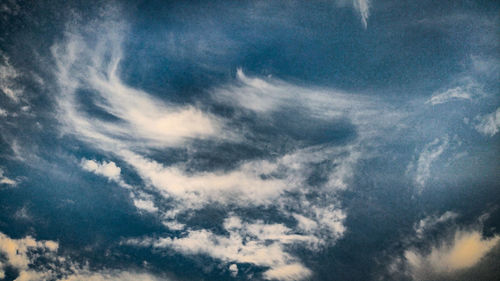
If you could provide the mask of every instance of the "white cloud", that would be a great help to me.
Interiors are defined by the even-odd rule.
[[[410,273],[414,280],[432,280],[433,276],[441,274],[449,274],[475,266],[493,247],[497,245],[500,240],[500,236],[495,236],[488,238],[482,237],[481,232],[474,230],[457,230],[451,239],[441,241],[439,244],[432,246],[430,252],[424,252],[417,250],[407,250],[404,255],[405,260],[409,267]]]
[[[230,217],[225,220],[224,228],[229,232],[229,236],[216,235],[206,230],[190,230],[185,237],[161,238],[156,240],[146,239],[131,239],[127,241],[128,244],[145,246],[151,245],[157,248],[167,247],[189,255],[205,254],[225,262],[248,263],[269,268],[264,274],[264,278],[276,280],[301,280],[310,276],[311,272],[285,250],[285,246],[294,242],[315,244],[319,242],[316,237],[307,235],[294,234],[292,230],[282,224],[264,224],[261,220],[250,223],[243,222],[237,217]]]
[[[486,136],[490,136],[491,137],[497,134],[500,128],[500,108],[499,109],[498,107],[496,111],[486,115],[482,116],[478,116],[475,118],[476,122],[475,126],[474,126],[477,131]]]
[[[282,111],[294,112],[312,118],[329,121],[340,120],[348,120],[358,127],[359,138],[367,138],[375,135],[380,136],[382,130],[388,129],[393,130],[401,127],[401,120],[405,115],[395,108],[372,96],[348,93],[336,90],[315,88],[309,88],[293,85],[277,79],[265,79],[249,77],[240,69],[237,70],[237,82],[213,89],[211,97],[216,101],[255,112],[259,114],[270,114]]]
[[[55,47],[53,52],[59,65],[57,70],[61,91],[59,102],[61,110],[60,121],[65,132],[73,134],[84,141],[118,157],[138,173],[147,186],[173,202],[167,207],[153,204],[153,199],[140,195],[132,195],[133,203],[138,209],[160,214],[165,226],[174,230],[182,230],[188,227],[175,219],[177,214],[184,211],[192,211],[213,203],[226,205],[251,206],[275,204],[283,199],[294,201],[293,197],[284,193],[292,191],[302,192],[306,179],[302,170],[307,168],[308,163],[335,156],[336,165],[326,192],[333,192],[346,186],[345,180],[352,175],[350,168],[358,157],[351,146],[332,149],[319,147],[311,149],[298,150],[294,153],[271,160],[257,160],[244,162],[233,170],[223,171],[188,172],[182,164],[166,165],[142,155],[143,150],[165,146],[184,146],[193,138],[214,138],[236,140],[228,130],[222,131],[225,122],[192,106],[177,106],[163,102],[144,92],[124,85],[116,75],[119,61],[119,48],[116,42],[108,42],[116,48],[117,54],[113,64],[105,70],[106,75],[101,75],[98,67],[102,64],[98,52],[85,49],[85,43],[72,36],[67,45]],[[185,237],[163,238],[153,242],[155,247],[169,247],[186,254],[206,254],[225,262],[246,263],[269,268],[265,274],[268,278],[284,280],[301,279],[312,274],[298,259],[285,251],[288,245],[297,243],[315,249],[320,245],[333,242],[341,236],[345,229],[343,225],[345,214],[331,203],[326,207],[310,206],[311,213],[299,214],[317,224],[316,228],[300,233],[281,224],[257,222],[240,224],[236,229],[228,225],[229,237],[214,234],[207,230],[189,230]],[[118,118],[120,122],[97,120],[79,111],[76,96],[80,87],[93,89],[98,98],[94,104],[106,112]],[[111,180],[124,184],[120,176],[122,170],[113,162],[82,159],[81,164],[83,169],[106,177]],[[278,85],[263,86],[260,79],[248,80],[240,70],[239,78],[264,91],[261,96],[268,94],[275,95],[285,91]],[[351,98],[344,95],[343,107],[349,106]],[[312,98],[310,108],[322,104]],[[80,61],[87,56],[88,51],[93,60]],[[282,102],[282,98],[276,98],[276,107]],[[337,117],[341,111],[329,113]],[[321,99],[328,100],[328,95],[321,95]],[[147,240],[135,244],[144,245]],[[259,106],[251,108],[259,111]],[[264,110],[273,110],[270,106]],[[137,193],[134,187],[132,192]]]
[[[318,228],[318,224],[315,221],[308,218],[302,215],[298,214],[293,214],[293,217],[297,220],[298,224],[298,228],[303,230],[307,232],[310,232],[315,230]]]
[[[57,242],[49,240],[45,241],[39,241],[30,236],[18,239],[14,239],[0,232],[0,257],[2,257],[0,264],[0,278],[4,278],[6,265],[13,268],[19,273],[15,281],[35,281],[44,280],[67,281],[133,281],[137,280],[150,281],[155,281],[166,280],[148,273],[122,270],[107,270],[93,271],[88,268],[72,261],[69,258],[56,255],[60,246]],[[43,264],[39,262],[39,259],[43,260]]]
[[[6,176],[4,176],[4,172],[0,167],[0,185],[8,185],[13,186],[17,185],[18,182],[15,180],[11,179]]]
[[[75,272],[66,277],[56,280],[59,281],[139,281],[158,281],[162,280],[166,281],[166,279],[160,278],[151,274],[147,273],[131,272],[128,271],[110,270],[94,272],[87,269],[76,269]]]
[[[117,167],[115,163],[111,161],[109,162],[105,161],[101,162],[98,162],[94,160],[90,160],[83,158],[81,162],[81,165],[84,170],[95,173],[95,174],[103,176],[111,180],[118,182],[121,180],[120,178],[121,168]]]
[[[370,0],[353,0],[353,4],[355,8],[359,13],[361,18],[362,23],[365,29],[366,27],[367,29],[367,23],[370,11],[369,12],[370,6]]]
[[[433,162],[435,162],[446,149],[448,146],[448,137],[446,136],[441,139],[437,138],[433,141],[425,146],[419,156],[416,165],[415,177],[415,181],[420,188],[424,187],[426,182],[431,176],[431,169]],[[411,162],[408,169],[411,170],[413,164]]]
[[[415,224],[414,227],[417,237],[422,238],[423,235],[426,230],[430,229],[436,225],[442,223],[452,220],[458,217],[458,214],[450,211],[448,211],[438,217],[436,216],[428,216],[418,222],[418,224]]]
[[[368,20],[370,13],[371,0],[336,0],[336,3],[340,6],[351,6],[358,12],[361,19],[361,23],[366,30],[367,26]]]
[[[124,84],[117,75],[118,69],[121,59],[121,35],[119,31],[113,30],[114,25],[98,27],[107,30],[106,37],[101,36],[96,46],[89,46],[87,42],[77,35],[69,35],[66,44],[54,45],[52,51],[57,63],[57,75],[60,92],[58,99],[61,116],[60,121],[67,133],[76,134],[87,141],[107,150],[119,149],[125,145],[152,146],[160,147],[171,146],[178,146],[194,138],[224,138],[223,124],[213,115],[206,113],[192,105],[185,106],[169,104],[141,90],[132,88]],[[105,112],[120,121],[110,121],[89,116],[83,111],[78,108],[77,96],[81,95],[77,90],[82,88],[90,90],[93,94],[87,94],[92,100],[96,108]],[[112,56],[108,63],[105,58],[109,51]]]
[[[14,268],[19,272],[19,277],[15,279],[18,281],[26,281],[33,280],[33,281],[45,279],[52,275],[51,270],[37,271],[29,267],[33,262],[30,252],[32,250],[42,251],[45,256],[53,258],[58,248],[58,243],[53,241],[38,241],[29,236],[18,239],[13,239],[0,232],[0,255],[4,256],[5,259],[1,265],[0,272],[3,273],[5,269],[5,266],[10,266]]]
[[[310,270],[309,270],[300,264],[290,264],[286,265],[271,269],[265,272],[264,273],[264,278],[272,280],[291,280],[289,281],[298,280],[303,280],[308,278],[311,274]]]
[[[159,163],[129,152],[121,152],[124,159],[135,168],[141,177],[168,197],[173,197],[183,202],[191,208],[199,208],[206,204],[215,202],[224,204],[229,203],[262,205],[260,204],[269,204],[271,200],[275,199],[286,189],[292,188],[294,186],[287,186],[285,181],[277,179],[261,179],[261,173],[256,173],[253,169],[258,169],[262,162],[260,161],[245,164],[236,170],[228,172],[206,172],[194,174],[189,174],[185,172],[178,167],[166,167]],[[269,174],[272,170],[266,172]]]
[[[19,72],[9,63],[9,58],[2,54],[3,62],[0,66],[0,90],[9,98],[13,101],[17,103],[22,93],[21,89],[16,82],[15,79],[20,76]]]
[[[154,213],[158,211],[158,209],[151,200],[139,199],[134,199],[133,202],[136,208],[137,207],[139,209],[144,210],[151,213]]]
[[[346,214],[335,199],[338,191],[348,188],[358,160],[363,158],[366,147],[373,145],[372,139],[384,136],[383,132],[393,132],[400,127],[403,113],[373,97],[344,93],[339,91],[301,87],[278,80],[247,77],[242,70],[237,70],[237,80],[211,90],[211,101],[231,106],[242,112],[251,111],[271,119],[273,113],[286,110],[326,122],[340,120],[352,123],[356,128],[356,140],[348,144],[306,146],[298,145],[284,155],[273,155],[265,160],[260,159],[244,161],[229,170],[192,171],[186,162],[167,163],[152,159],[150,155],[168,147],[181,147],[196,150],[191,139],[245,143],[245,139],[239,135],[250,135],[254,133],[248,128],[233,128],[230,121],[203,111],[199,106],[171,104],[139,89],[127,86],[119,77],[121,50],[121,36],[112,23],[95,29],[106,30],[106,37],[97,36],[95,46],[87,42],[74,32],[70,32],[66,41],[53,47],[53,54],[57,64],[56,73],[60,90],[57,98],[60,111],[58,117],[63,133],[71,134],[95,148],[122,161],[142,179],[146,187],[129,187],[120,177],[121,169],[111,162],[82,159],[81,165],[84,169],[105,177],[130,188],[134,205],[140,210],[158,214],[167,229],[187,231],[184,237],[169,237],[154,241],[150,240],[136,241],[138,245],[152,244],[156,247],[171,247],[183,253],[203,253],[226,262],[244,262],[269,268],[265,273],[268,278],[300,279],[311,272],[286,250],[293,243],[314,251],[325,245],[331,245],[345,233],[344,221]],[[293,217],[298,221],[293,227],[271,222],[249,222],[232,227],[226,222],[230,236],[221,236],[204,229],[194,230],[176,218],[183,212],[191,214],[211,204],[230,208],[234,206],[243,208],[273,205],[282,216]],[[308,180],[312,166],[325,161],[332,163],[324,172],[325,183],[315,189],[315,199],[311,200]],[[77,97],[83,88],[95,107],[114,118],[100,119],[84,112]],[[139,190],[164,198],[142,196]]]
[[[238,270],[239,272],[237,264],[231,264],[228,269],[229,269],[230,273],[231,271],[231,276],[236,277],[238,274]]]
[[[440,104],[455,100],[472,100],[472,94],[467,90],[460,86],[455,88],[449,89],[444,92],[435,94],[428,100],[425,102],[434,105]]]

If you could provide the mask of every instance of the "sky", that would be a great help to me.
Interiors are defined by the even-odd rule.
[[[306,280],[500,280],[500,26],[499,1],[282,0],[224,1],[34,1],[4,0],[0,2],[0,280],[110,281],[259,280],[295,281]]]

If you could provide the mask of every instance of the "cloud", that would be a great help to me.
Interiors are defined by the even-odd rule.
[[[344,222],[347,216],[336,198],[338,192],[349,188],[357,162],[381,139],[401,128],[401,120],[405,114],[373,96],[345,93],[341,91],[294,85],[277,79],[249,77],[241,69],[237,70],[236,80],[205,91],[211,94],[202,104],[227,106],[234,109],[237,116],[243,116],[258,124],[264,122],[276,122],[277,126],[283,124],[279,117],[281,113],[291,114],[297,118],[308,118],[305,123],[318,121],[325,123],[328,130],[339,122],[354,126],[355,134],[354,141],[346,143],[324,143],[310,145],[299,140],[290,143],[284,152],[270,154],[265,157],[243,160],[226,169],[211,168],[198,171],[189,165],[195,160],[199,142],[213,146],[216,152],[221,144],[242,144],[261,150],[266,145],[252,142],[259,133],[251,125],[236,126],[231,118],[215,115],[195,101],[191,104],[178,104],[170,103],[140,89],[130,87],[120,79],[120,64],[122,56],[122,28],[118,22],[100,24],[96,30],[105,30],[106,37],[98,35],[96,40],[89,42],[77,31],[68,31],[67,38],[52,48],[59,91],[57,101],[59,110],[57,117],[62,131],[124,163],[122,168],[138,176],[143,183],[132,187],[125,184],[121,178],[121,169],[112,162],[81,159],[82,168],[129,187],[133,204],[137,209],[157,214],[164,226],[172,230],[184,230],[183,235],[179,237],[129,239],[130,244],[160,248],[170,248],[185,254],[205,254],[227,263],[249,263],[265,269],[264,277],[271,279],[302,279],[312,274],[289,249],[297,246],[316,252],[326,245],[333,245],[347,231]],[[195,216],[207,206],[222,209],[230,218],[232,210],[251,209],[272,206],[277,211],[276,220],[287,217],[291,223],[286,225],[274,220],[240,222],[239,226],[229,227],[229,220],[223,224],[230,236],[217,234],[208,229],[195,227],[185,220],[183,215]],[[181,161],[163,161],[157,155],[167,149],[186,149],[191,152]],[[315,173],[315,167],[327,163],[319,176]],[[313,183],[308,179],[321,176],[321,183]],[[299,126],[293,130],[304,129]]]
[[[428,100],[425,102],[434,105],[445,103],[450,101],[459,100],[472,100],[472,96],[470,92],[462,87],[461,88],[460,86],[455,88],[449,89],[444,92],[435,94]]]
[[[359,137],[369,137],[376,134],[380,136],[382,130],[389,129],[393,130],[401,126],[401,119],[406,116],[396,108],[372,96],[344,92],[337,90],[297,86],[278,79],[250,77],[245,74],[242,69],[237,69],[237,81],[215,88],[210,96],[216,101],[228,105],[245,109],[261,115],[265,114],[270,115],[282,112],[292,112],[318,120],[330,121],[339,120],[348,120],[358,127]]]
[[[441,274],[452,274],[458,271],[470,268],[474,266],[490,251],[497,245],[500,240],[500,236],[497,235],[489,238],[484,238],[478,230],[457,230],[451,239],[441,241],[439,244],[432,246],[430,252],[424,252],[417,250],[407,250],[404,254],[405,260],[409,267],[410,273],[414,280],[432,280],[434,276]]]
[[[87,269],[77,269],[74,273],[64,278],[57,280],[60,281],[138,281],[136,280],[145,281],[166,281],[167,279],[160,278],[151,274],[147,273],[143,273],[133,272],[114,270],[110,270],[98,272],[93,272]]]
[[[497,108],[497,110],[489,114],[488,114],[481,116],[477,116],[475,119],[476,123],[474,127],[480,133],[486,136],[490,136],[491,137],[497,134],[500,128],[500,108]]]
[[[154,243],[155,247],[170,247],[184,253],[204,253],[224,261],[245,262],[264,267],[270,267],[269,276],[284,275],[283,266],[295,272],[291,276],[305,276],[309,271],[294,257],[285,251],[285,245],[296,243],[315,249],[320,245],[333,242],[344,234],[345,228],[343,224],[345,216],[330,196],[322,197],[329,202],[305,203],[311,207],[294,213],[317,224],[316,228],[299,233],[288,227],[270,222],[246,224],[229,238],[214,234],[207,230],[190,230],[189,226],[176,218],[181,212],[192,213],[208,205],[254,208],[258,206],[277,205],[282,216],[289,216],[286,205],[299,206],[305,197],[296,197],[296,193],[307,193],[307,172],[311,164],[328,159],[335,165],[327,176],[324,193],[332,193],[347,187],[346,181],[352,176],[352,167],[360,156],[353,145],[334,147],[322,146],[294,149],[291,153],[266,160],[247,160],[229,170],[199,171],[188,170],[185,163],[166,164],[150,158],[148,151],[157,150],[166,147],[189,147],[191,140],[215,139],[220,141],[243,142],[242,137],[234,137],[242,132],[229,126],[228,121],[205,112],[192,105],[180,105],[170,104],[141,90],[128,87],[117,77],[121,54],[120,35],[110,30],[111,38],[102,38],[104,46],[111,46],[110,50],[100,50],[101,43],[92,49],[76,34],[70,35],[65,43],[52,47],[57,64],[56,72],[60,90],[58,101],[60,112],[58,118],[64,133],[73,135],[79,139],[124,161],[143,181],[147,187],[131,187],[131,197],[136,208],[153,213],[158,213],[164,225],[173,230],[188,229],[189,233],[183,237],[168,237]],[[279,82],[263,84],[261,79],[246,77],[240,69],[237,78],[249,92],[257,91],[253,101],[261,104],[253,106],[251,110],[270,111],[285,103],[297,105],[298,92],[304,89]],[[306,110],[314,111],[319,117],[328,119],[343,116],[346,108],[354,104],[364,107],[365,103],[346,94],[340,94],[336,97],[309,91],[311,95],[307,102]],[[120,176],[121,170],[114,162],[81,159],[81,168],[125,185]],[[82,110],[78,95],[83,95],[81,89],[90,89],[83,98],[90,98],[95,107],[112,117],[100,119]],[[232,84],[217,90],[213,97],[223,102],[231,102],[231,95],[239,93],[238,87]],[[269,95],[277,101],[270,107],[262,108],[268,102],[265,98]],[[237,95],[238,106],[245,106],[244,95]],[[294,89],[294,96],[278,97],[289,89]],[[144,196],[145,192],[163,197],[158,200]],[[109,63],[101,57],[107,52],[111,52]],[[275,255],[276,260],[265,259],[267,254]],[[243,237],[254,240],[250,244],[242,241]],[[168,200],[169,204],[154,204],[162,200]],[[246,251],[242,254],[235,251],[239,247]],[[324,116],[323,109],[330,109]],[[267,245],[266,240],[276,241]]]
[[[116,181],[120,181],[120,177],[121,169],[113,162],[109,162],[105,161],[101,162],[98,162],[94,160],[90,160],[83,158],[81,162],[81,165],[84,170],[95,173],[95,174],[103,176],[109,179],[110,180]]]
[[[248,263],[268,268],[263,274],[264,279],[281,280],[301,280],[310,276],[312,272],[305,267],[295,258],[285,251],[285,245],[293,243],[310,243],[315,244],[320,241],[314,236],[294,234],[293,230],[281,224],[264,224],[261,220],[250,223],[242,222],[240,217],[228,217],[224,222],[224,228],[230,236],[217,235],[207,230],[189,230],[187,234],[182,237],[151,239],[128,239],[127,244],[146,246],[150,245],[156,248],[171,248],[179,252],[190,255],[204,254],[221,260],[225,262],[240,263]],[[238,269],[233,267],[233,273]]]
[[[446,149],[448,146],[448,137],[446,136],[441,139],[437,138],[433,141],[427,144],[423,149],[419,156],[416,164],[415,175],[415,181],[420,188],[424,187],[426,182],[431,176],[431,169],[433,162],[435,162]],[[411,170],[413,167],[413,163],[409,163],[408,170]]]
[[[136,154],[128,152],[122,152],[123,159],[133,166],[142,178],[148,183],[156,188],[160,191],[167,197],[172,197],[184,202],[192,208],[200,208],[206,204],[215,202],[225,204],[229,203],[244,204],[253,204],[257,205],[268,204],[279,196],[284,190],[294,187],[291,185],[287,185],[285,181],[273,178],[263,179],[261,175],[271,174],[278,167],[266,161],[260,161],[250,162],[233,171],[227,172],[208,172],[189,174],[178,167],[167,167],[153,160],[149,160]],[[261,171],[262,166],[266,167],[268,171]]]
[[[370,13],[371,0],[336,0],[337,5],[342,6],[346,6],[348,5],[353,7],[359,14],[361,21],[362,24],[365,29],[367,28],[368,20]]]
[[[291,265],[286,265],[276,268],[271,269],[265,272],[264,275],[265,278],[271,280],[303,280],[307,278],[311,275],[310,271],[299,264],[289,264]]]
[[[417,235],[417,237],[422,238],[423,235],[425,231],[432,228],[436,225],[442,223],[452,220],[458,217],[458,214],[450,211],[446,211],[445,213],[438,217],[436,216],[428,216],[423,219],[422,219],[416,224],[414,226],[415,231]]]
[[[13,186],[17,185],[18,182],[15,180],[11,179],[6,176],[4,176],[4,172],[0,167],[0,185],[8,185]]]
[[[0,90],[10,99],[15,103],[19,102],[19,99],[22,93],[22,89],[18,85],[16,82],[16,78],[20,76],[19,72],[10,64],[8,57],[2,54],[3,62],[0,66]]]
[[[238,270],[239,272],[237,264],[231,264],[228,269],[230,269],[228,270],[232,273],[231,274],[232,277],[236,277],[238,274]]]
[[[139,199],[134,199],[133,202],[136,208],[137,207],[139,209],[144,210],[151,213],[154,213],[158,211],[158,209],[151,200]]]
[[[0,256],[5,257],[2,261],[0,269],[0,275],[6,276],[4,272],[7,265],[14,268],[20,273],[16,280],[21,281],[38,280],[47,279],[51,274],[50,269],[42,271],[37,271],[29,267],[33,262],[33,256],[31,255],[31,251],[37,251],[41,252],[48,257],[53,257],[59,246],[57,242],[51,241],[38,241],[29,236],[19,239],[13,239],[0,232]]]
[[[182,106],[167,103],[141,90],[132,88],[124,84],[119,78],[117,73],[121,59],[121,40],[120,27],[110,26],[98,26],[106,31],[107,37],[101,36],[98,41],[97,46],[90,46],[80,35],[69,35],[66,44],[53,45],[52,50],[57,65],[56,72],[60,93],[58,101],[61,116],[60,121],[67,133],[76,134],[90,142],[108,150],[120,148],[124,145],[134,145],[164,147],[178,146],[191,139],[224,138],[225,134],[222,130],[223,124],[213,115],[206,113],[192,105]],[[82,109],[77,101],[82,98],[91,99],[91,110],[100,111],[109,117],[99,119]],[[110,52],[112,56],[108,61],[106,57]],[[81,90],[88,91],[83,94]]]
[[[95,271],[72,261],[68,257],[58,256],[59,245],[57,242],[49,240],[37,240],[30,236],[18,239],[14,239],[0,232],[0,272],[0,278],[4,278],[6,267],[14,268],[17,272],[16,281],[35,281],[44,280],[67,281],[119,281],[123,280],[128,281],[142,280],[147,281],[155,281],[166,280],[148,273],[137,272],[122,270],[115,270],[107,269]]]
[[[359,13],[361,18],[362,23],[365,29],[367,28],[367,23],[369,15],[370,1],[371,0],[353,0],[353,4],[355,8]]]

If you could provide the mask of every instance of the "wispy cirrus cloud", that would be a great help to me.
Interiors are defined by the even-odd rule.
[[[123,38],[112,23],[102,23],[102,29],[108,30],[110,35],[89,43],[78,31],[69,31],[66,39],[52,47],[59,91],[57,98],[59,109],[58,119],[62,132],[74,137],[97,151],[101,151],[114,162],[83,159],[82,168],[119,183],[122,169],[137,176],[140,181],[130,191],[133,204],[139,210],[157,215],[170,233],[159,236],[125,239],[129,245],[151,247],[159,249],[170,248],[187,255],[207,255],[229,265],[243,263],[265,268],[262,279],[304,279],[312,274],[292,249],[297,246],[314,252],[336,242],[346,231],[345,220],[348,216],[337,196],[339,192],[350,188],[359,162],[379,153],[376,147],[402,139],[400,133],[406,129],[408,118],[420,119],[418,109],[408,113],[374,96],[349,93],[337,90],[295,85],[275,78],[253,77],[245,74],[241,68],[236,71],[236,79],[204,90],[209,94],[202,102],[171,103],[153,93],[131,87],[120,78]],[[238,160],[224,167],[192,167],[199,159],[197,152],[207,145],[214,155],[227,144],[238,144],[262,151],[263,155]],[[431,177],[433,165],[448,147],[448,137],[440,137],[425,145],[410,169],[417,187],[422,188]],[[207,207],[221,210],[222,227],[229,236],[193,223],[188,219],[200,215]],[[244,211],[273,207],[274,217],[266,221],[244,218]],[[438,104],[456,98],[454,91],[435,96],[431,103]],[[167,149],[190,151],[180,159],[165,159]],[[230,108],[231,115],[218,114],[213,108]],[[314,143],[307,139],[310,132],[321,133]],[[269,149],[273,145],[284,147],[279,136],[286,142],[286,149]],[[331,128],[340,124],[343,130],[330,132]],[[238,221],[238,226],[230,227],[230,221]],[[325,124],[320,129],[313,124]],[[115,163],[123,163],[120,169]]]
[[[433,164],[441,155],[448,147],[449,143],[448,136],[444,136],[443,138],[436,138],[431,142],[425,145],[420,153],[416,162],[408,165],[407,171],[414,173],[414,180],[417,185],[422,189],[425,185],[427,181],[431,178],[432,171],[431,169]]]
[[[191,171],[185,162],[167,164],[152,158],[150,152],[165,148],[192,147],[192,141],[216,140],[220,142],[246,142],[239,134],[254,134],[249,128],[230,127],[231,121],[217,116],[194,105],[180,105],[168,103],[144,91],[127,86],[118,78],[121,52],[121,36],[110,29],[111,36],[100,38],[96,46],[89,46],[78,33],[70,33],[65,42],[53,47],[60,93],[58,97],[59,113],[58,117],[63,132],[77,138],[93,147],[121,160],[142,179],[144,186],[130,186],[121,179],[121,169],[114,162],[83,159],[80,164],[83,169],[106,178],[130,189],[133,204],[140,210],[158,214],[168,229],[187,231],[187,235],[180,237],[164,237],[151,244],[161,248],[168,247],[183,252],[204,253],[225,262],[247,262],[256,266],[269,268],[263,276],[267,279],[300,279],[310,275],[310,271],[298,259],[288,252],[288,245],[297,243],[315,250],[320,245],[334,242],[346,231],[343,222],[346,216],[332,196],[326,196],[327,202],[308,201],[304,195],[307,191],[310,164],[330,159],[332,167],[321,192],[327,194],[346,188],[348,178],[352,176],[352,167],[360,156],[355,145],[333,147],[322,145],[303,148],[297,147],[285,154],[266,159],[247,160],[228,170]],[[255,208],[259,206],[276,206],[281,216],[293,218],[292,212],[303,223],[307,219],[317,225],[309,230],[270,222],[249,222],[236,229],[227,229],[234,234],[231,239],[204,229],[196,230],[177,217],[184,212],[195,216],[196,211],[210,205],[243,208]],[[324,116],[313,97],[307,108],[325,119],[338,118],[342,113],[341,109]],[[263,90],[262,98],[267,94],[274,96],[287,90],[279,83]],[[290,104],[296,103],[297,95],[277,99],[278,104],[284,101]],[[239,70],[239,80],[247,82],[260,80],[248,78]],[[228,100],[215,93],[215,102],[219,101],[224,103]],[[238,93],[233,86],[226,86],[234,94]],[[243,239],[252,239],[253,243],[243,243]],[[328,100],[328,96],[323,94],[322,99]],[[227,250],[224,245],[232,245]],[[235,250],[241,248],[242,254]],[[274,241],[271,245],[265,241]],[[306,205],[310,208],[299,208]],[[134,245],[145,245],[139,242]]]
[[[431,103],[429,104],[435,105],[444,103],[455,100],[471,100],[472,98],[471,94],[467,91],[461,87],[457,87],[455,88],[449,89],[444,92],[433,95],[426,103]]]
[[[352,6],[359,14],[360,19],[363,26],[366,29],[368,25],[368,19],[370,15],[370,6],[372,5],[371,0],[336,0],[337,4],[342,6],[347,5],[352,5]]]
[[[216,117],[204,112],[193,106],[176,106],[165,102],[143,91],[129,87],[121,82],[117,75],[118,68],[121,57],[120,45],[122,40],[119,32],[109,30],[110,38],[102,38],[96,46],[91,46],[78,35],[69,35],[67,44],[56,45],[51,49],[56,59],[58,83],[62,93],[58,101],[62,116],[61,121],[68,133],[78,133],[82,137],[92,141],[101,146],[121,148],[123,144],[131,145],[168,147],[178,145],[191,138],[225,137],[222,130],[223,125]],[[90,120],[94,117],[87,115],[78,107],[77,97],[89,99],[93,103],[92,111],[105,113],[109,120]],[[111,58],[107,61],[103,58],[111,51]],[[84,94],[77,95],[79,90],[87,90]],[[78,132],[72,132],[77,124]]]

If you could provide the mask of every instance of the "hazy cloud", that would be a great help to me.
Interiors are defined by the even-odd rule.
[[[488,114],[481,116],[477,116],[475,119],[476,123],[474,127],[477,131],[486,136],[490,136],[491,137],[497,134],[500,128],[500,108],[497,108],[497,110],[489,114]]]

